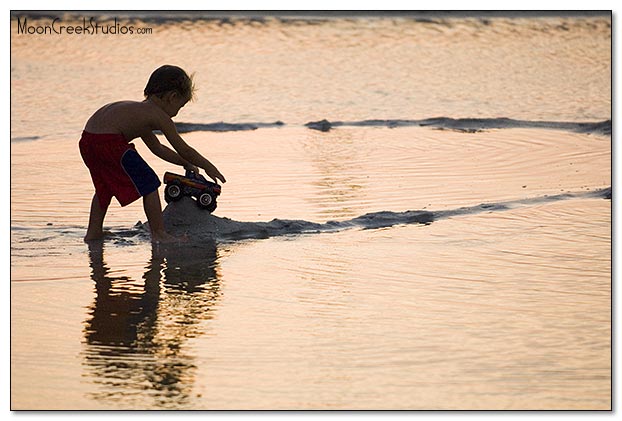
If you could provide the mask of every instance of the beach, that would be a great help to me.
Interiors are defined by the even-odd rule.
[[[117,18],[122,25],[154,29],[144,37],[101,34],[85,37],[17,34],[17,16],[12,16],[11,52],[11,410],[65,409],[147,410],[607,410],[611,409],[612,307],[612,227],[611,16],[436,17],[230,18]],[[227,178],[212,216],[188,198],[163,206],[168,230],[189,239],[184,244],[152,245],[140,200],[122,209],[114,199],[104,225],[111,233],[102,243],[83,243],[93,186],[76,146],[85,121],[101,104],[120,99],[139,99],[150,72],[163,63],[177,64],[195,74],[198,100],[187,105],[175,119],[184,139],[216,164]],[[184,170],[158,159],[137,139],[136,148],[158,175]],[[30,17],[30,25],[47,25],[49,17]],[[63,22],[79,22],[83,18],[62,16]],[[137,65],[133,52],[149,57]]]

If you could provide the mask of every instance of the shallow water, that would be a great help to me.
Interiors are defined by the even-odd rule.
[[[453,20],[433,24],[406,19],[334,19],[325,21],[143,22],[158,29],[148,38],[100,36],[77,38],[12,37],[11,250],[11,405],[13,409],[607,409],[611,407],[611,203],[600,190],[611,186],[611,139],[606,130],[579,132],[569,127],[484,127],[419,126],[343,125],[324,132],[304,127],[309,121],[356,122],[372,119],[485,118],[499,124],[501,117],[531,121],[600,122],[610,119],[610,35],[609,18]],[[101,104],[120,97],[139,98],[147,74],[164,60],[197,70],[200,100],[185,107],[176,120],[202,125],[216,122],[285,124],[242,131],[191,131],[183,137],[212,160],[228,179],[213,217],[182,206],[169,206],[167,220],[192,221],[188,245],[154,247],[138,221],[145,221],[140,202],[121,209],[114,201],[105,222],[113,234],[103,244],[88,246],[82,242],[93,188],[76,146],[85,118]],[[155,159],[140,142],[136,147],[159,174],[179,169]],[[214,235],[207,227],[243,226],[235,235]],[[408,219],[406,210],[432,214],[432,220]],[[391,224],[373,224],[368,214],[393,218]],[[150,58],[136,64],[127,51],[141,51]],[[72,67],[72,87],[83,94],[75,98],[65,87]],[[467,64],[486,58],[486,72]],[[312,229],[297,230],[282,222],[292,220]],[[103,69],[100,50],[112,58]],[[281,227],[265,235],[265,224]],[[50,83],[47,96],[34,95]],[[171,56],[157,53],[170,46]]]

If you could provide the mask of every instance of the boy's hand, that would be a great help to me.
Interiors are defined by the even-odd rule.
[[[184,165],[183,166],[186,171],[189,171],[199,174],[200,169],[196,166],[192,164],[189,163]]]
[[[206,174],[215,181],[219,180],[223,183],[227,182],[226,181],[225,177],[221,174],[215,166],[211,165],[211,166],[207,168],[203,168]],[[200,168],[192,164],[188,163],[184,165],[185,170],[195,172],[193,173],[200,174]]]
[[[227,182],[226,181],[225,177],[223,176],[215,166],[211,165],[211,166],[207,168],[203,168],[208,176],[214,180],[215,181],[219,180],[223,183]]]

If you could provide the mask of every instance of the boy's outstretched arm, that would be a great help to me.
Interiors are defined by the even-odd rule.
[[[203,169],[209,177],[215,180],[220,180],[224,183],[226,179],[214,165],[197,151],[185,142],[178,133],[173,121],[169,117],[161,119],[159,126],[161,130],[180,157],[192,164]]]
[[[162,144],[156,136],[156,135],[151,132],[141,137],[144,142],[153,154],[166,161],[174,164],[182,166],[186,169],[198,172],[198,168],[185,159],[180,156],[177,152]]]

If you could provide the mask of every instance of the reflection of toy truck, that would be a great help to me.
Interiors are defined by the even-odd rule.
[[[198,206],[211,212],[215,210],[217,206],[216,199],[221,193],[221,186],[216,183],[211,182],[205,179],[202,175],[190,171],[186,171],[186,175],[184,176],[167,172],[164,175],[164,182],[166,186],[164,190],[166,203],[179,200],[184,196],[190,196],[195,197]]]

